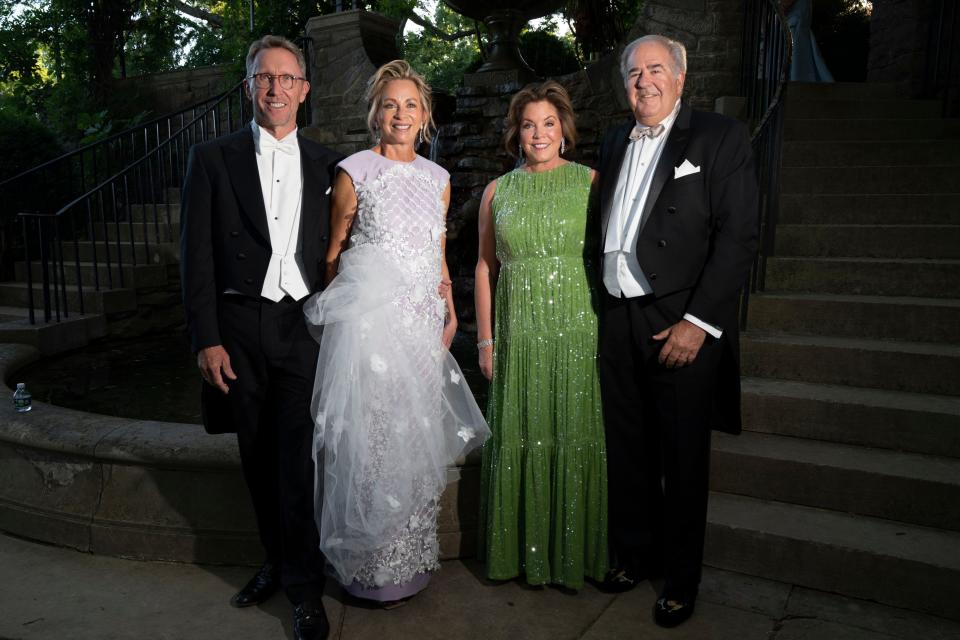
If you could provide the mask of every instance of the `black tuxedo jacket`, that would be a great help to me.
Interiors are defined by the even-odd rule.
[[[272,252],[251,127],[247,126],[240,131],[191,147],[181,204],[181,282],[188,329],[193,352],[221,343],[218,312],[223,291],[231,289],[254,298],[259,298]],[[341,156],[299,134],[298,138],[303,178],[300,239],[306,283],[312,292],[321,289],[329,234],[329,201],[335,167]]]
[[[687,313],[722,329],[728,349],[721,367],[716,428],[735,432],[740,430],[738,312],[739,292],[746,281],[757,246],[759,230],[757,181],[753,153],[747,129],[741,122],[718,114],[697,111],[684,104],[680,109],[657,164],[642,215],[636,242],[636,257],[653,290],[662,314],[661,331]],[[600,148],[600,185],[601,239],[605,234],[633,120],[608,131]],[[675,179],[675,169],[687,160],[700,171]]]

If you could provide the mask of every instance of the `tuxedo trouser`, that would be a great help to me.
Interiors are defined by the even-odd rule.
[[[651,337],[681,319],[682,315],[671,310],[683,306],[656,300],[652,295],[628,299],[616,298],[605,292],[600,334],[599,367],[607,444],[610,540],[617,567],[624,565],[641,576],[650,576],[662,569],[667,594],[694,596],[701,577],[709,478],[710,424],[719,365],[725,338],[707,337],[692,364],[670,370],[656,360],[665,341],[655,341]]]
[[[312,456],[314,425],[310,409],[319,347],[307,330],[301,303],[286,298],[278,303],[239,295],[224,295],[220,311],[221,338],[238,380],[228,381],[231,412],[235,421],[244,476],[251,495],[261,539],[268,561],[279,567],[282,584],[293,604],[321,598],[325,580],[314,511],[315,468]]]

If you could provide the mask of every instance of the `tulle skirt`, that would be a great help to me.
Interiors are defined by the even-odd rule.
[[[437,566],[436,515],[448,467],[487,438],[490,432],[456,361],[441,343],[442,319],[434,282],[414,282],[412,272],[375,245],[360,245],[341,254],[339,274],[325,291],[312,297],[303,308],[316,336],[322,328],[313,403],[315,423],[314,458],[317,470],[315,497],[321,550],[341,584],[358,583],[371,587],[404,584]]]

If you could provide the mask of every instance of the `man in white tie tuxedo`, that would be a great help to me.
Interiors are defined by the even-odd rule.
[[[621,56],[621,70],[634,118],[607,133],[601,147],[599,167],[602,252],[602,304],[599,362],[608,450],[610,538],[614,567],[603,582],[608,591],[626,591],[647,577],[664,577],[664,588],[653,609],[656,622],[663,626],[677,626],[692,614],[700,581],[708,494],[708,469],[711,427],[739,433],[738,299],[756,249],[758,233],[758,197],[753,155],[745,125],[717,114],[695,111],[680,101],[687,67],[684,45],[654,34],[629,43]]]
[[[267,561],[230,603],[240,608],[261,603],[282,586],[294,607],[295,638],[327,638],[329,627],[321,600],[325,578],[314,514],[313,422],[310,407],[319,344],[309,335],[301,307],[309,295],[321,288],[329,230],[329,192],[338,155],[297,133],[296,115],[309,90],[303,53],[285,38],[266,36],[252,44],[246,59],[246,91],[253,104],[254,121],[239,131],[191,148],[182,200],[181,239],[181,281],[189,335],[203,380],[201,400],[205,428],[212,433],[236,432],[245,477],[251,496]]]

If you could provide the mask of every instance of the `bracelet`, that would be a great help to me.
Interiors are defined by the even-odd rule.
[[[494,345],[494,340],[491,338],[479,341],[477,344],[478,351],[482,350],[487,347]]]

